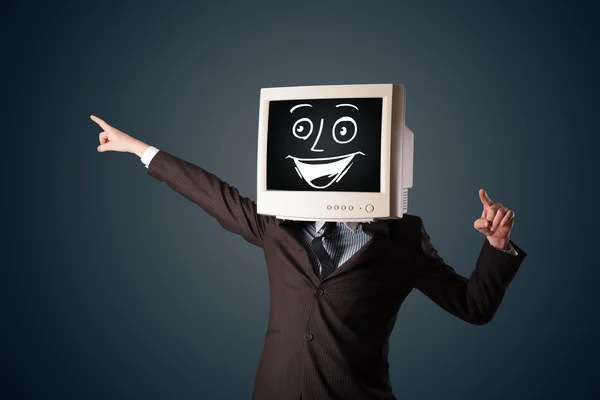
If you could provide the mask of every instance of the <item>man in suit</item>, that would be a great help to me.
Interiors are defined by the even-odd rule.
[[[395,399],[390,383],[388,357],[389,339],[400,305],[415,287],[445,310],[466,322],[477,325],[487,324],[493,318],[509,285],[527,254],[509,238],[514,222],[514,212],[489,198],[483,189],[479,193],[483,209],[473,226],[486,236],[477,260],[475,270],[468,279],[460,275],[439,256],[432,244],[420,217],[406,214],[400,219],[378,221],[371,223],[339,223],[290,221],[256,213],[256,202],[240,195],[236,189],[204,169],[144,143],[111,126],[99,118],[90,116],[103,130],[99,135],[98,151],[117,151],[135,153],[147,167],[149,174],[199,206],[227,230],[262,248],[266,258],[270,290],[270,316],[255,380],[253,399],[356,400],[379,399]]]

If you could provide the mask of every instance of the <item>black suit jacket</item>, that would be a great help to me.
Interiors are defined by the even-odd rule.
[[[487,324],[498,310],[506,289],[527,254],[511,241],[519,255],[515,256],[492,247],[485,238],[474,271],[468,279],[460,275],[440,257],[432,245],[420,217],[407,214],[400,219],[380,221],[363,225],[363,229],[370,237],[370,241],[348,260],[323,280],[318,277],[307,253],[294,234],[296,222],[257,214],[255,202],[239,194],[238,190],[202,168],[160,150],[148,165],[148,173],[199,206],[218,221],[223,228],[239,235],[249,242],[262,248],[266,259],[270,289],[270,316],[255,380],[253,400],[302,399],[306,400],[337,399],[341,400],[394,399],[388,369],[388,340],[402,302],[413,289],[417,288],[445,310],[463,320],[476,325]]]

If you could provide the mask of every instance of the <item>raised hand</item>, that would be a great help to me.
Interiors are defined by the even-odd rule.
[[[498,202],[496,203],[492,201],[484,189],[479,189],[479,196],[483,206],[481,217],[474,222],[474,227],[486,236],[489,242],[496,247],[505,249],[509,247],[509,240],[510,232],[514,224],[514,219],[515,215],[513,211],[508,209]]]
[[[101,119],[91,114],[90,118],[100,126],[104,130],[99,133],[99,138],[100,144],[97,148],[99,152],[110,151],[128,152],[133,153],[141,157],[148,146],[148,145],[113,127]]]

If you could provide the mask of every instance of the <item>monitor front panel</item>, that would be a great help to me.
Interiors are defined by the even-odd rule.
[[[258,131],[257,172],[257,210],[259,214],[276,216],[282,219],[302,220],[365,221],[390,217],[391,188],[402,186],[401,174],[391,183],[391,141],[392,133],[402,141],[404,118],[404,89],[401,85],[383,84],[355,85],[303,86],[261,89]]]
[[[382,119],[383,97],[375,98],[340,98],[289,100],[271,100],[269,104],[266,155],[266,190],[299,191],[381,192],[381,177]]]

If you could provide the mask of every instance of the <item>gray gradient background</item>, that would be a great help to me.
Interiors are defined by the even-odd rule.
[[[407,86],[407,123],[415,132],[414,188],[409,193],[409,212],[421,216],[439,253],[461,274],[469,276],[484,237],[471,226],[482,210],[477,191],[480,187],[517,213],[512,237],[529,255],[512,283],[494,320],[486,326],[472,326],[452,316],[415,290],[404,303],[391,339],[390,359],[393,388],[399,399],[589,399],[599,395],[597,216],[598,129],[597,124],[598,62],[597,7],[590,2],[507,2],[493,6],[474,2],[294,2],[275,4],[241,3],[150,5],[107,1],[55,5],[3,3],[0,21],[2,44],[2,152],[3,258],[0,283],[0,397],[10,399],[189,399],[249,399],[268,318],[267,276],[262,251],[226,231],[193,204],[149,176],[137,157],[130,154],[97,152],[99,127],[88,118],[93,113],[125,132],[212,171],[254,199],[259,90],[263,87],[324,84],[401,83]]]

